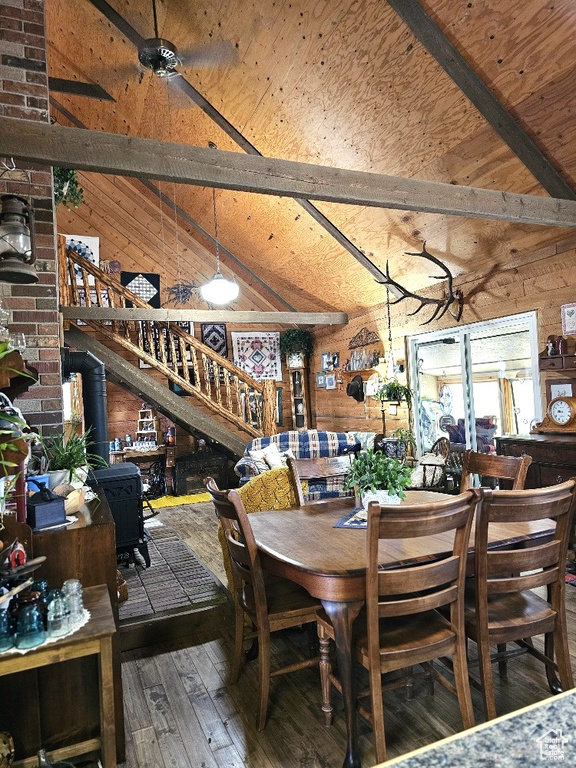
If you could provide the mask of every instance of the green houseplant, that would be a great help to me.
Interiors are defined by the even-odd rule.
[[[67,439],[62,432],[52,436],[39,437],[47,462],[50,478],[49,484],[51,488],[61,483],[68,483],[76,481],[83,482],[89,470],[93,468],[107,466],[106,461],[101,457],[88,451],[92,443],[89,438],[89,430],[80,435],[70,435]]]
[[[388,457],[383,453],[369,449],[359,453],[352,462],[350,471],[345,482],[345,488],[350,489],[355,488],[357,493],[362,499],[363,506],[367,507],[369,501],[377,500],[383,503],[399,503],[405,496],[404,490],[411,482],[412,471],[403,461]]]
[[[380,386],[374,396],[378,400],[382,403],[387,401],[400,403],[404,400],[410,406],[412,399],[412,390],[407,386],[402,384],[396,379],[385,380]]]
[[[302,367],[304,363],[303,357],[312,355],[314,347],[314,339],[311,333],[307,330],[296,328],[285,330],[280,336],[280,353],[287,358],[289,367]]]
[[[54,167],[53,171],[54,183],[54,198],[57,207],[61,202],[69,209],[72,207],[77,208],[84,202],[83,193],[83,188],[79,185],[77,175],[77,170],[57,167]]]

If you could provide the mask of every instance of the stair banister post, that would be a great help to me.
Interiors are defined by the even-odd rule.
[[[276,434],[276,382],[272,379],[263,379],[263,394],[262,398],[263,404],[263,414],[262,418],[263,422],[262,427],[264,436]]]

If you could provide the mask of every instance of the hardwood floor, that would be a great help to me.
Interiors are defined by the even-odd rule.
[[[272,679],[269,720],[265,730],[259,733],[255,728],[257,663],[253,661],[244,666],[238,683],[233,685],[227,681],[232,646],[231,627],[227,625],[221,637],[205,641],[200,636],[195,645],[177,649],[158,648],[153,656],[135,651],[124,654],[122,663],[126,719],[127,753],[125,768],[341,768],[344,754],[345,734],[341,703],[335,694],[334,726],[326,729],[323,723],[318,669],[309,669]],[[462,728],[456,699],[436,684],[433,697],[427,694],[423,685],[416,682],[413,701],[406,701],[402,688],[385,693],[386,725],[389,755],[393,757],[447,736]],[[210,504],[163,510],[159,517],[176,529],[207,566],[225,582],[216,535],[216,521]],[[500,715],[549,696],[542,664],[528,655],[509,661],[509,678],[501,681],[495,674],[496,700]],[[573,667],[576,671],[576,587],[567,585],[568,622]],[[360,744],[364,767],[375,763],[371,731],[360,723]],[[272,664],[288,663],[294,657],[281,636],[273,641]],[[472,691],[476,722],[482,722],[483,710],[480,695]],[[306,645],[306,633],[290,632],[290,640]]]

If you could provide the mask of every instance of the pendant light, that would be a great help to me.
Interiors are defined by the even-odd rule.
[[[202,297],[207,303],[219,305],[224,305],[236,299],[239,294],[239,286],[235,281],[226,279],[221,273],[220,268],[220,262],[217,213],[216,208],[216,199],[215,188],[213,188],[212,193],[215,239],[216,272],[212,280],[200,287],[200,292]]]

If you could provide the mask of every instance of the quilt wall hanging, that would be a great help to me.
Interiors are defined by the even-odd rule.
[[[234,364],[258,381],[265,379],[274,379],[278,381],[282,381],[282,376],[280,352],[280,332],[231,332],[232,340]]]
[[[146,301],[152,308],[160,308],[160,275],[155,273],[151,273],[131,272],[121,271],[120,276],[121,285],[125,287]],[[131,302],[126,302],[126,307],[132,307]]]
[[[226,330],[226,325],[218,323],[201,323],[201,342],[223,357],[228,357],[228,346]]]

